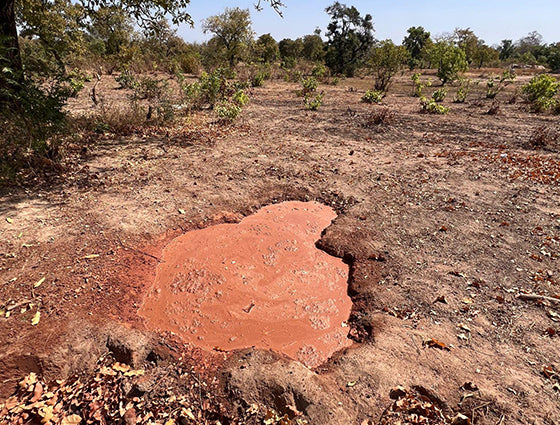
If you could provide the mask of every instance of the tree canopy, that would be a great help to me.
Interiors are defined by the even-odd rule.
[[[224,13],[207,18],[203,23],[202,28],[205,33],[209,32],[214,34],[219,42],[225,48],[228,62],[232,67],[241,58],[243,51],[251,42],[253,38],[252,24],[249,9],[227,8]]]
[[[326,8],[326,12],[330,15],[331,21],[328,26],[326,35],[328,39],[327,45],[326,64],[335,72],[349,76],[353,76],[356,70],[363,62],[368,52],[373,45],[374,39],[373,34],[374,32],[372,15],[368,14],[361,16],[359,11],[353,6],[349,7],[336,1],[333,5]]]

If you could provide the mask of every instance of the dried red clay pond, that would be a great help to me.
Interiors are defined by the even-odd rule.
[[[281,204],[264,207],[238,224],[223,224],[187,233],[175,239],[164,249],[161,262],[157,267],[155,281],[139,312],[150,329],[175,332],[186,341],[203,348],[229,350],[254,346],[284,353],[312,367],[320,364],[336,351],[349,345],[345,323],[350,314],[351,301],[347,295],[348,267],[340,260],[314,247],[322,231],[337,216],[331,208],[314,202],[286,202]]]

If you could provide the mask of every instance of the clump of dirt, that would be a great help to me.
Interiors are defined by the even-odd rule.
[[[316,202],[286,202],[265,207],[237,224],[223,224],[187,233],[173,240],[163,251],[160,263],[157,267],[155,282],[139,311],[150,329],[174,332],[190,343],[207,349],[230,350],[251,347],[272,349],[296,359],[311,367],[317,366],[325,361],[335,352],[350,345],[347,323],[353,305],[347,294],[348,265],[314,246],[323,231],[337,215],[331,208]]]

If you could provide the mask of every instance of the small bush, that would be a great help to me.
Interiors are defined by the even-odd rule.
[[[252,77],[251,82],[251,86],[254,87],[261,87],[264,85],[265,77],[264,73],[260,72],[258,72]]]
[[[199,81],[192,83],[186,83],[184,76],[178,74],[178,80],[181,86],[186,103],[192,109],[201,109],[207,106],[213,108],[216,103],[221,102],[225,100],[236,92],[239,88],[227,78],[232,75],[229,70],[223,68],[219,68],[214,71],[209,73],[203,72],[199,78]]]
[[[121,89],[133,89],[137,86],[137,81],[135,77],[130,71],[126,70],[122,72],[119,76],[115,77],[115,81],[120,84],[119,85]]]
[[[500,77],[492,76],[488,79],[487,84],[487,90],[486,97],[490,99],[494,99],[505,87],[513,82],[516,78],[516,74],[512,71],[505,69]]]
[[[313,93],[315,93],[318,87],[318,82],[316,78],[314,77],[309,77],[301,80],[301,83],[302,89],[297,93],[299,97],[300,96],[305,97]]]
[[[70,97],[76,97],[79,93],[84,87],[86,81],[91,81],[91,76],[88,75],[76,68],[68,74],[69,94]]]
[[[414,86],[413,95],[415,97],[422,97],[422,92],[425,87],[429,87],[433,84],[432,83],[429,79],[427,82],[424,82],[420,79],[421,75],[420,73],[414,73],[411,78],[413,82]]]
[[[309,94],[305,95],[304,102],[305,107],[310,110],[316,111],[317,110],[322,106],[324,98],[324,92],[320,92],[322,93],[314,94]]]
[[[230,123],[236,120],[241,112],[242,108],[239,105],[232,102],[224,102],[217,104],[214,108],[214,113],[218,116],[219,120],[225,123]]]
[[[156,118],[163,122],[172,121],[175,116],[174,103],[171,96],[171,90],[168,81],[164,80],[159,80],[148,77],[144,77],[139,80],[134,89],[134,93],[131,97],[131,101],[135,103],[141,100],[147,101],[148,105],[147,119]]]
[[[464,103],[466,100],[470,92],[472,84],[472,80],[468,78],[461,78],[460,80],[460,84],[455,97],[454,100],[455,103]]]
[[[340,78],[338,77],[333,77],[330,82],[331,85],[336,86],[340,83]]]
[[[532,78],[529,83],[523,86],[522,90],[525,100],[531,104],[531,108],[536,112],[543,112],[552,109],[556,107],[557,102],[554,98],[560,89],[560,83],[553,77],[547,74],[541,74]]]
[[[302,80],[303,76],[302,72],[298,70],[290,69],[289,68],[284,75],[284,80],[287,82],[298,82]]]
[[[439,104],[432,98],[428,99],[424,97],[421,97],[420,102],[421,107],[421,111],[426,113],[433,114],[439,114],[444,115],[448,113],[450,109],[449,108]]]
[[[436,102],[442,102],[445,98],[447,94],[447,90],[444,88],[443,88],[436,90],[432,95],[432,99]]]
[[[239,90],[233,95],[232,99],[234,103],[241,107],[245,106],[249,101],[249,98],[247,94],[245,94],[243,90]]]
[[[321,64],[316,64],[311,73],[312,76],[318,79],[322,79],[326,77],[328,73],[328,70],[325,65]]]
[[[366,103],[375,104],[373,103],[378,104],[382,102],[384,95],[385,94],[381,91],[373,90],[367,90],[363,97],[361,98],[362,102]]]

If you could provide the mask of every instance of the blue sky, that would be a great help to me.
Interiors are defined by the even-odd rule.
[[[490,45],[495,44],[506,38],[516,40],[535,30],[542,34],[546,43],[560,41],[560,0],[554,0],[463,0],[396,0],[390,1],[340,0],[344,4],[356,6],[362,14],[369,13],[373,15],[376,31],[375,36],[379,39],[391,38],[400,44],[409,26],[422,26],[434,35],[452,31],[457,27],[464,28],[469,27]],[[237,0],[191,0],[189,10],[195,22],[195,28],[191,29],[185,25],[179,27],[179,34],[187,41],[203,41],[209,37],[201,32],[201,19],[220,13],[227,7],[238,7],[251,9],[254,30],[257,34],[270,33],[276,39],[293,38],[312,33],[317,26],[324,31],[330,18],[323,10],[335,1],[305,0],[285,0],[284,18],[281,18],[267,6],[261,13],[254,10],[255,1]]]

